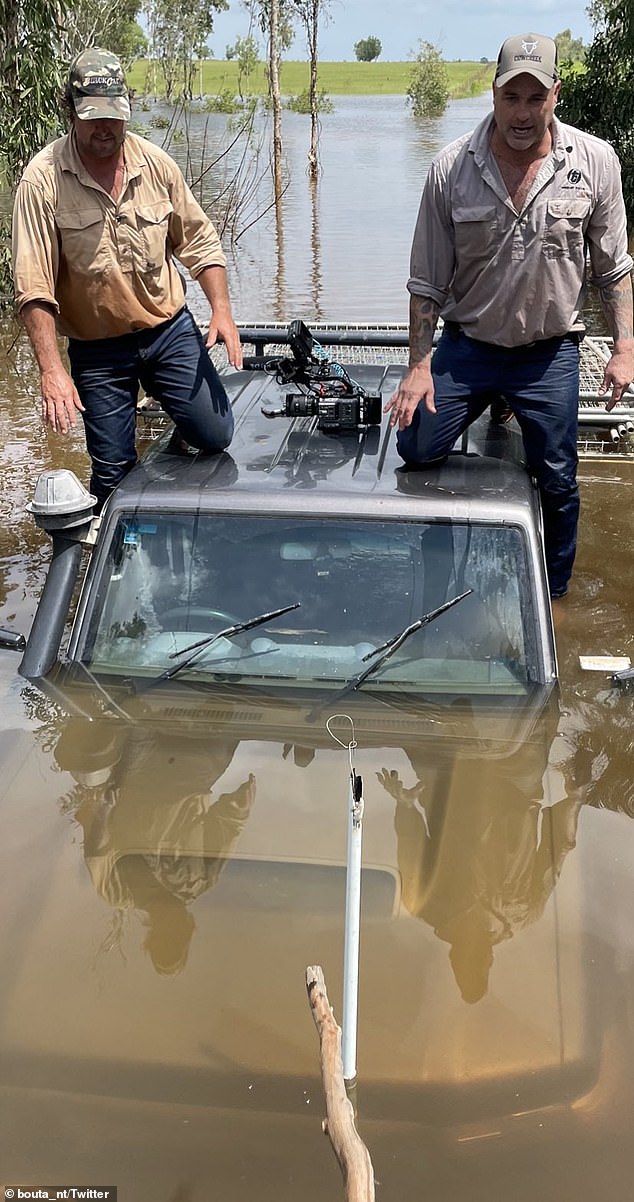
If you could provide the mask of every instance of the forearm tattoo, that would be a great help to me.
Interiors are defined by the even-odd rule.
[[[600,296],[610,333],[615,341],[632,340],[633,336],[633,308],[632,285],[629,273],[615,283],[604,288],[600,289]]]
[[[430,298],[411,294],[410,298],[409,357],[409,366],[413,367],[424,360],[431,352],[433,345],[433,339],[441,307]]]

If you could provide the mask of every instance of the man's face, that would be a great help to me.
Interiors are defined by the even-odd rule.
[[[79,150],[82,157],[95,160],[106,160],[116,155],[124,141],[126,130],[126,121],[112,118],[105,118],[84,120],[74,117],[74,128]]]
[[[560,88],[558,80],[550,90],[544,87],[530,74],[524,73],[517,76],[500,88],[493,85],[493,107],[496,126],[502,140],[514,151],[523,151],[540,144],[552,120]]]

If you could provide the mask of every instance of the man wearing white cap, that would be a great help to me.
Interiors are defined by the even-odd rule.
[[[402,458],[413,465],[443,462],[460,434],[490,405],[492,395],[504,396],[520,425],[529,469],[537,479],[542,499],[547,567],[552,598],[566,595],[575,555],[579,500],[576,478],[580,337],[587,255],[590,262],[590,279],[599,291],[614,349],[601,386],[609,410],[617,404],[634,375],[631,268],[618,158],[607,143],[558,121],[554,111],[560,91],[556,44],[551,38],[532,33],[508,38],[500,49],[493,86],[493,112],[472,132],[446,147],[433,162],[424,187],[411,253],[409,369],[388,404]],[[432,338],[440,315],[445,324],[432,359]]]
[[[206,452],[219,452],[231,442],[233,421],[230,403],[206,349],[222,338],[231,364],[242,365],[240,338],[231,314],[226,277],[226,262],[216,230],[189,190],[177,165],[162,149],[126,130],[130,114],[129,94],[120,61],[106,49],[92,48],[79,55],[71,66],[64,99],[71,125],[70,133],[45,147],[28,165],[17,188],[13,222],[13,257],[16,304],[34,349],[41,374],[42,417],[55,430],[65,434],[81,411],[92,465],[91,486],[100,506],[136,460],[135,421],[139,385],[160,402],[187,443]],[[186,306],[183,282],[174,260],[182,262],[201,286],[212,307],[207,346]],[[59,354],[56,332],[68,336],[69,376]]]

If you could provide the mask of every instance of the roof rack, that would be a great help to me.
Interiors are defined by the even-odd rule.
[[[625,404],[621,404],[608,413],[605,408],[605,398],[599,394],[605,364],[611,355],[612,338],[602,335],[592,336],[586,335],[580,345],[579,429],[578,448],[581,457],[615,457],[631,459],[634,455],[634,392],[628,390]],[[408,360],[408,325],[399,323],[310,322],[310,329],[316,341],[325,348],[336,348],[336,359],[343,363],[378,365],[406,365]],[[283,354],[288,346],[288,322],[237,324],[242,344],[252,347],[255,356]],[[139,407],[139,420],[148,436],[155,437],[164,430],[163,411],[146,398]],[[212,359],[219,369],[227,364],[224,347],[220,345],[212,349]],[[436,332],[436,341],[442,329],[442,321]]]

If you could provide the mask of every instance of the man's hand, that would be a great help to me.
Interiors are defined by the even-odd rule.
[[[84,412],[84,408],[71,378],[61,365],[57,367],[52,367],[42,372],[41,377],[42,407],[42,420],[50,425],[53,430],[59,433],[66,434],[70,428],[76,427],[76,411]]]
[[[210,304],[211,314],[206,345],[209,349],[215,345],[219,339],[225,343],[229,363],[236,368],[242,368],[242,349],[238,331],[232,316],[225,268],[220,266],[211,266],[203,269],[197,277],[197,281],[201,287]]]
[[[83,406],[73,382],[62,363],[56,337],[55,312],[49,303],[41,301],[31,301],[23,307],[20,315],[37,359],[41,383],[41,412],[44,423],[48,423],[54,431],[65,434],[76,425],[76,411],[83,412]]]
[[[611,395],[607,396],[605,408],[609,413],[622,399],[623,395],[634,377],[634,355],[630,349],[614,351],[606,366],[602,383],[598,391],[600,396],[605,396],[611,391]]]
[[[603,381],[599,389],[599,395],[604,396],[612,390],[606,401],[606,411],[611,411],[620,401],[624,392],[634,377],[634,340],[633,336],[634,308],[631,278],[629,272],[614,283],[599,290],[609,332],[613,340],[612,354],[605,368]]]
[[[391,427],[398,425],[400,431],[410,426],[414,413],[422,400],[427,408],[432,414],[436,412],[434,400],[434,386],[429,361],[424,361],[409,369],[392,396],[384,408],[385,414],[391,411],[390,422]]]
[[[412,806],[417,802],[421,803],[427,787],[419,781],[412,787],[406,788],[396,770],[384,768],[375,774],[380,783],[397,804]]]
[[[225,343],[229,363],[236,368],[242,368],[242,347],[237,327],[230,313],[214,310],[212,314],[207,337],[207,347],[210,348],[216,344],[219,338]]]

